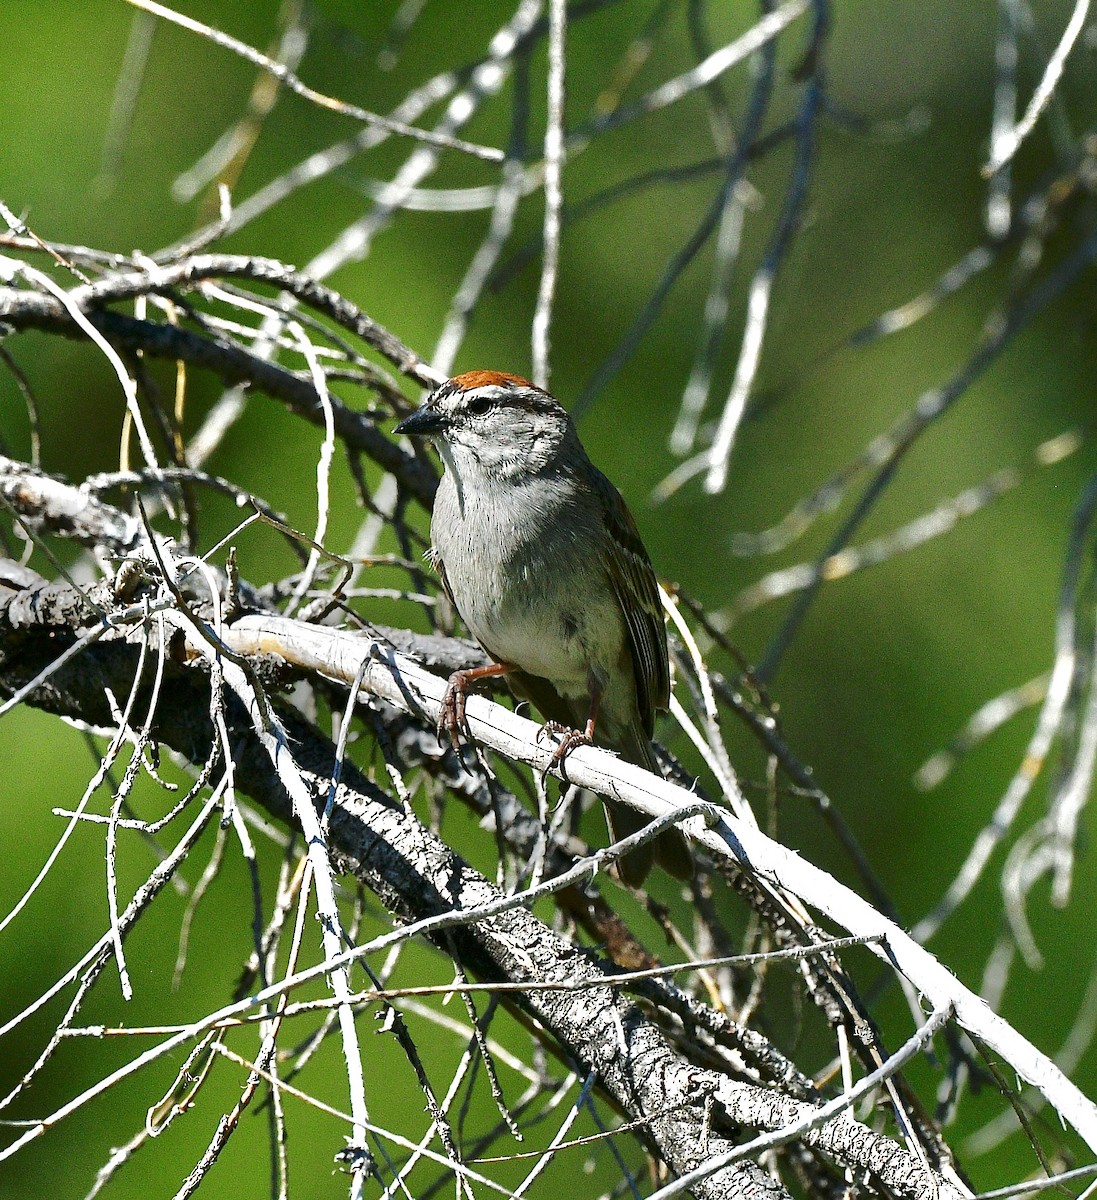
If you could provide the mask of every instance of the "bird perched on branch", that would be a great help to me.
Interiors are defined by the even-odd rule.
[[[516,696],[530,700],[561,739],[554,756],[558,763],[577,745],[593,743],[617,752],[629,762],[660,773],[651,745],[655,711],[668,707],[670,688],[667,641],[655,574],[634,522],[619,492],[588,458],[570,416],[550,394],[517,375],[474,370],[446,381],[394,431],[433,439],[445,464],[433,511],[430,556],[458,613],[493,664],[452,675],[439,719],[439,735],[458,747],[467,690],[489,677],[504,676]],[[654,857],[673,874],[688,879],[693,865],[682,834],[672,828],[619,861],[620,875],[632,885],[642,884]],[[628,807],[605,801],[611,836],[615,841],[643,827],[647,819]]]

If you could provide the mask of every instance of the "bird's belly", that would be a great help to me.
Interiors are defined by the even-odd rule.
[[[619,605],[603,574],[596,538],[579,513],[554,513],[550,521],[521,491],[504,499],[484,488],[466,487],[459,500],[448,471],[439,488],[431,534],[456,607],[470,633],[494,659],[551,682],[563,698],[589,697],[592,679],[604,683],[621,652],[627,635]]]
[[[591,669],[594,665],[580,635],[580,615],[560,610],[558,606],[541,602],[540,597],[528,595],[516,602],[512,596],[504,598],[492,589],[481,589],[478,595],[457,599],[457,605],[470,632],[493,657],[518,668],[525,673],[549,680],[563,697],[585,696],[589,691]]]

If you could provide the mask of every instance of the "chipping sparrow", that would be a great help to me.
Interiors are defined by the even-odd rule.
[[[452,675],[439,719],[439,732],[457,746],[467,690],[479,680],[504,674],[513,693],[534,703],[552,730],[563,734],[555,756],[558,762],[576,745],[593,742],[615,751],[634,764],[659,773],[650,742],[655,711],[668,707],[670,688],[667,643],[655,574],[630,514],[615,487],[590,462],[568,414],[551,395],[518,376],[490,371],[471,371],[445,382],[395,432],[433,438],[446,467],[433,508],[430,557],[466,627],[493,660],[492,665]],[[632,885],[642,883],[654,856],[672,873],[687,879],[693,871],[688,848],[677,830],[670,830],[620,861],[621,876]],[[631,809],[606,802],[611,837],[616,840],[644,826],[645,818]]]

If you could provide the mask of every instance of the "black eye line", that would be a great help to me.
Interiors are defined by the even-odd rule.
[[[477,395],[472,391],[465,394],[461,407],[465,416],[482,416],[493,408],[506,406],[532,413],[558,407],[555,401],[546,394],[536,388],[517,390],[503,390],[487,395]]]

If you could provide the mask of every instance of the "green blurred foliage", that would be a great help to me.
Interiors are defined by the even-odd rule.
[[[755,416],[743,427],[726,493],[710,498],[695,481],[659,507],[648,495],[676,463],[666,448],[708,287],[708,252],[686,272],[644,343],[583,421],[588,449],[630,500],[659,571],[717,609],[768,570],[818,554],[836,527],[829,517],[774,561],[733,557],[733,532],[766,528],[967,361],[989,307],[1003,295],[1005,272],[995,268],[911,329],[859,350],[839,348],[851,331],[919,293],[981,238],[994,37],[992,6],[933,0],[913,6],[839,0],[827,64],[834,99],[871,122],[899,122],[915,108],[927,114],[921,133],[859,136],[824,123],[806,221],[777,282]],[[911,773],[985,701],[1048,667],[1069,515],[1095,457],[1089,440],[1077,456],[1044,471],[931,545],[823,589],[773,683],[790,744],[835,801],[909,923],[939,898],[1018,764],[1032,718],[1021,717],[968,759],[937,793],[918,794]],[[102,175],[104,136],[134,11],[118,0],[0,1],[4,70],[0,74],[0,197],[44,237],[124,251],[171,244],[209,215],[208,203],[174,204],[171,185],[242,112],[254,75],[239,59],[181,30],[159,25],[117,174]],[[1091,275],[1032,324],[915,449],[857,540],[888,531],[1004,466],[1027,463],[1037,443],[1075,425],[1090,435],[1095,352]],[[554,391],[568,403],[616,344],[718,184],[711,178],[653,188],[567,228],[553,331]],[[394,72],[375,64],[395,4],[315,1],[302,77],[320,90],[385,112],[412,81],[479,55],[502,7],[432,0]],[[170,987],[182,900],[167,894],[129,946],[137,998],[125,1007],[102,988],[87,1018],[134,1023],[180,1019],[226,997],[250,945],[248,878],[232,852],[197,922],[183,989]],[[6,912],[32,880],[62,828],[50,807],[73,808],[94,767],[82,735],[40,714],[21,710],[0,721],[0,912]],[[378,238],[368,260],[345,268],[330,282],[427,355],[487,218],[406,213]],[[99,937],[106,920],[100,826],[79,827],[42,892],[0,939],[2,1012],[16,1012]],[[105,363],[85,347],[35,335],[8,343],[42,402],[44,467],[78,478],[117,464],[122,398]],[[1041,888],[1032,917],[1048,966],[1016,977],[1002,1011],[1043,1050],[1054,1051],[1068,1031],[1091,969],[1094,866],[1082,856],[1070,907],[1052,912]],[[178,1059],[84,1110],[62,1133],[0,1168],[4,1200],[84,1195],[106,1151],[136,1131],[178,1065]],[[210,466],[263,496],[303,529],[314,520],[317,433],[257,396]],[[396,139],[250,225],[222,247],[303,264],[365,208],[368,182],[389,179],[408,150]],[[712,151],[700,100],[616,133],[566,170],[566,196],[580,198],[658,162],[685,163]],[[458,365],[529,371],[528,329],[538,279],[536,262],[484,299]],[[223,1071],[192,1113],[120,1175],[112,1195],[141,1197],[175,1190],[179,1163],[196,1159],[239,1080]],[[353,130],[349,121],[282,95],[235,190],[243,197],[295,161]],[[571,28],[569,115],[588,112],[611,60],[652,4],[613,6]],[[967,984],[976,986],[999,927],[998,854],[986,880],[932,947]],[[266,1196],[266,1120],[251,1114],[202,1194]],[[67,1049],[15,1114],[40,1116],[129,1049],[87,1043]],[[312,1166],[294,1175],[294,1196],[332,1195],[330,1120],[291,1105],[291,1156]],[[366,1040],[378,1120],[421,1098],[391,1037]],[[781,803],[779,835],[848,881],[853,870],[805,801]],[[202,0],[185,10],[261,48],[269,43],[277,4]],[[744,263],[754,262],[774,219],[790,158],[786,149],[751,173],[765,206],[748,218]],[[0,1091],[21,1076],[62,1011],[56,1000],[4,1044]],[[692,62],[680,14],[635,82],[636,95]],[[1093,119],[1092,52],[1081,47],[1065,82],[1068,117],[1079,130]],[[286,571],[289,559],[273,534],[258,532],[240,548],[244,574],[258,583]],[[26,416],[11,378],[0,373],[0,436],[15,455],[28,451]],[[744,618],[731,635],[750,660],[762,655],[788,601]],[[1017,1139],[969,1168],[988,1187],[1035,1164]],[[345,549],[359,523],[352,488],[338,464],[329,546]],[[734,369],[747,275],[741,267],[714,395],[725,395]],[[488,183],[493,169],[450,153],[430,187]],[[1054,162],[1044,126],[1016,165],[1020,195]],[[326,1046],[307,1086],[344,1108],[335,1045]],[[417,1029],[439,1081],[455,1065],[458,1041]],[[742,2],[710,15],[716,45],[755,19]],[[218,393],[214,381],[191,375],[187,420],[192,429]],[[506,104],[471,123],[467,137],[504,145]],[[762,779],[764,762],[748,736],[731,731],[743,777]],[[1038,43],[1053,45],[1069,7],[1039,6]],[[120,881],[125,896],[152,863],[131,847]],[[538,233],[541,211],[536,196],[523,205],[517,244]],[[213,505],[204,531],[211,542],[232,526],[233,511]],[[999,1108],[983,1097],[952,1135],[962,1149],[964,1132]],[[1088,1052],[1075,1079],[1097,1093],[1097,1061]],[[742,69],[723,82],[734,107],[746,93]],[[903,1029],[900,997],[889,994],[879,1011]],[[1030,43],[1021,96],[1039,75]],[[418,620],[399,608],[382,608],[377,620]],[[782,44],[783,71],[794,65],[795,36]],[[195,883],[202,852],[184,874]]]

